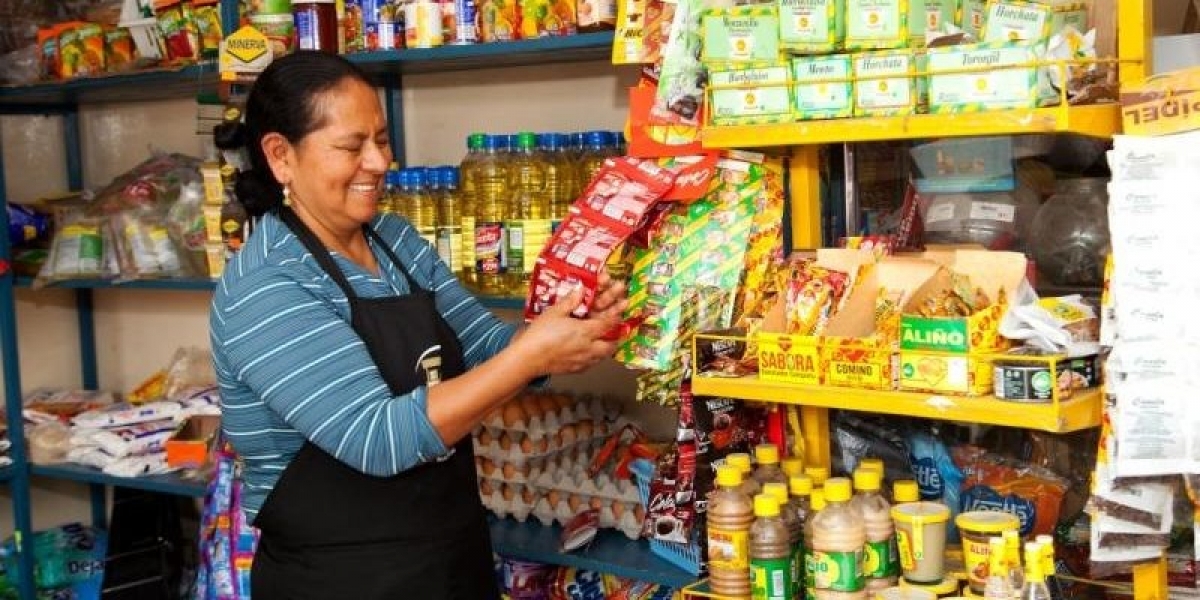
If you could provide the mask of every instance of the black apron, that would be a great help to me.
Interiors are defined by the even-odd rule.
[[[494,576],[489,530],[478,492],[472,441],[469,435],[456,444],[451,455],[388,477],[372,477],[348,466],[307,441],[282,474],[253,523],[262,533],[254,559],[251,579],[253,600],[353,599],[490,600],[499,598]],[[393,395],[402,395],[420,386],[459,376],[466,370],[458,336],[436,310],[433,293],[420,287],[384,241],[367,225],[363,231],[402,272],[410,288],[410,295],[360,299],[315,234],[287,207],[280,216],[349,299],[352,327],[363,341]]]

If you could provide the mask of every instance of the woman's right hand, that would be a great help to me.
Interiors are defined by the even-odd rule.
[[[515,342],[534,371],[533,377],[558,374],[578,373],[613,355],[616,349],[617,342],[602,339],[620,323],[625,301],[621,300],[607,310],[594,312],[584,319],[571,317],[571,312],[581,304],[583,296],[581,289],[577,289],[569,295],[561,299],[532,321]]]

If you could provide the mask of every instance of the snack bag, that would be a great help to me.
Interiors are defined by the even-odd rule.
[[[106,67],[109,72],[119,72],[132,67],[136,57],[136,51],[130,31],[125,27],[108,28],[105,32]]]
[[[505,558],[501,562],[501,591],[512,600],[549,600],[549,587],[551,578],[554,574],[554,566],[538,563]]]
[[[562,567],[554,571],[550,579],[548,600],[602,600],[607,598],[606,577],[599,572],[571,567]]]
[[[1052,534],[1057,524],[1064,496],[1068,487],[1066,481],[1047,470],[1015,461],[1009,461],[973,446],[958,446],[953,451],[956,464],[963,470],[965,477],[961,489],[961,507],[962,511],[989,510],[1008,512],[1021,518],[1021,536]]]

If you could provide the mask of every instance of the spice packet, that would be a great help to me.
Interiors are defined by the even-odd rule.
[[[687,125],[699,125],[701,112],[704,101],[704,69],[699,57],[702,49],[700,22],[700,16],[705,3],[701,0],[675,0],[675,9],[668,39],[662,53],[661,67],[657,76],[658,85],[655,103],[651,113],[655,120],[666,124]]]

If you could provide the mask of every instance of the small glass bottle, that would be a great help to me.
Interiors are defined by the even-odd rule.
[[[337,53],[339,49],[337,8],[335,0],[292,0],[292,6],[297,48],[301,50],[318,50],[330,53]]]

